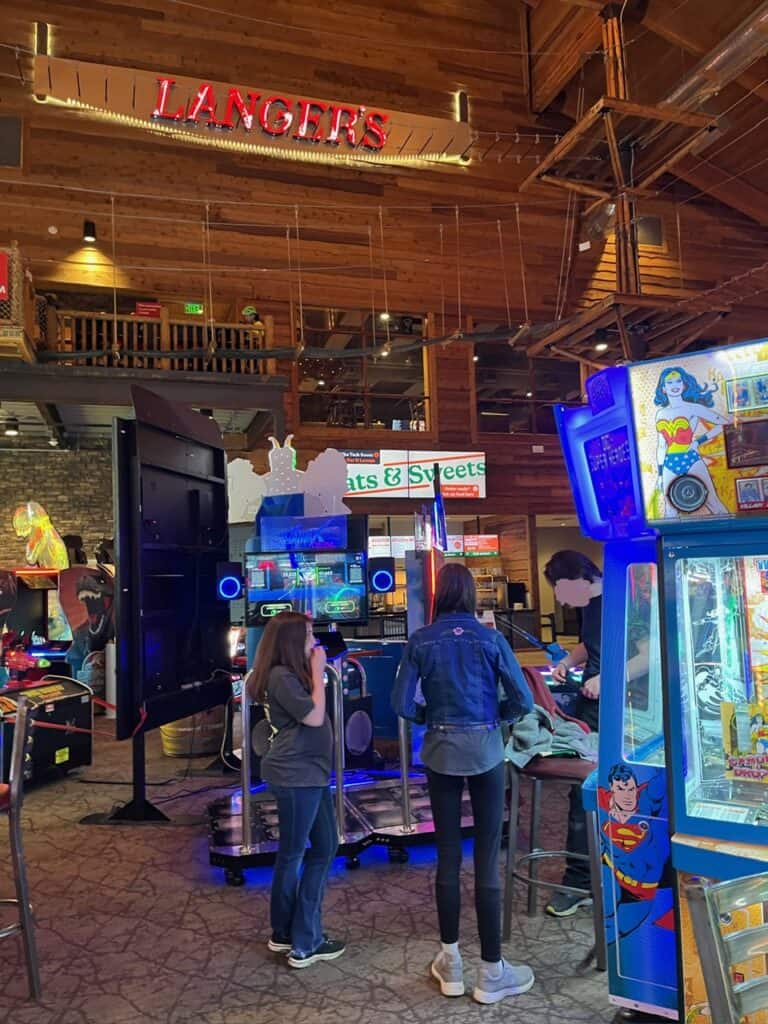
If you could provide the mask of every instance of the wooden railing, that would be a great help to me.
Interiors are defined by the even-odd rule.
[[[255,324],[208,323],[202,320],[171,320],[165,314],[158,318],[58,310],[54,344],[39,353],[40,360],[97,367],[117,367],[134,369],[243,374],[269,373],[265,351],[272,346],[273,324],[271,316]]]
[[[7,248],[0,248],[3,267],[0,283],[3,287],[0,291],[0,356],[29,361],[34,360],[34,292],[30,280],[25,274],[19,250],[15,244]]]

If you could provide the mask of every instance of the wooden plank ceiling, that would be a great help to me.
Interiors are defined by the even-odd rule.
[[[521,193],[520,187],[586,109],[605,93],[600,3],[583,0],[421,0],[339,1],[322,8],[305,0],[274,0],[269,7],[226,1],[13,0],[0,6],[0,117],[23,117],[23,167],[0,169],[0,244],[17,241],[41,292],[96,291],[173,302],[212,300],[219,319],[227,319],[248,300],[275,316],[279,335],[288,336],[289,308],[297,303],[440,313],[445,308],[449,330],[466,323],[466,316],[503,324],[555,322],[604,299],[616,288],[616,251],[609,224],[595,224],[594,195],[569,195],[540,183]],[[467,166],[350,166],[299,162],[192,146],[73,110],[35,102],[31,87],[35,21],[51,25],[51,55],[222,82],[267,82],[278,92],[336,97],[375,107],[452,119],[458,90],[467,93],[474,141]],[[754,62],[695,113],[721,119],[706,148],[690,153],[637,203],[638,216],[660,218],[661,238],[639,248],[642,291],[667,297],[668,315],[646,323],[639,308],[633,321],[673,345],[675,325],[692,323],[681,304],[704,292],[714,314],[698,324],[697,344],[763,335],[768,306],[768,273],[755,270],[768,260],[768,60]],[[648,105],[663,101],[702,58],[761,5],[757,0],[647,0],[623,5],[627,74],[632,101]],[[580,170],[606,166],[607,150],[580,151]],[[97,224],[97,246],[83,246],[83,219]],[[747,287],[733,288],[737,275],[746,275]]]

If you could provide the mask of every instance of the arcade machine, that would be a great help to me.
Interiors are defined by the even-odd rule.
[[[558,410],[559,427],[583,531],[605,543],[604,605],[623,618],[623,630],[603,624],[600,757],[593,797],[597,802],[603,855],[605,920],[609,954],[609,987],[613,1003],[689,1024],[712,1024],[683,889],[692,876],[726,881],[768,868],[768,707],[768,374],[768,341],[607,369],[587,381],[587,407]],[[738,967],[744,980],[766,969],[761,956]]]
[[[67,661],[72,635],[60,604],[58,594],[60,573],[55,569],[24,568],[15,570],[0,570],[0,781],[7,781],[10,765],[10,757],[17,700],[21,693],[31,701],[33,719],[39,727],[34,730],[26,763],[26,778],[28,782],[90,764],[92,759],[92,695],[89,687],[71,679]]]
[[[406,861],[408,844],[430,837],[433,831],[429,801],[424,774],[411,771],[411,738],[405,722],[400,723],[400,764],[399,771],[374,770],[372,754],[373,725],[366,731],[367,749],[355,751],[348,738],[354,717],[372,721],[372,699],[363,693],[354,702],[343,699],[353,664],[364,688],[365,672],[361,652],[350,651],[340,634],[343,625],[364,622],[367,617],[368,587],[367,554],[367,522],[364,517],[344,516],[309,517],[301,515],[301,493],[265,497],[253,541],[247,546],[245,560],[246,621],[250,662],[265,621],[286,609],[312,614],[317,637],[328,649],[330,690],[328,704],[331,719],[344,723],[344,729],[334,729],[334,794],[340,830],[340,850],[352,868],[359,864],[359,852],[375,843],[387,846],[392,861]],[[277,847],[277,810],[258,778],[258,769],[252,774],[245,763],[253,757],[246,743],[243,747],[244,779],[251,778],[251,799],[245,807],[240,793],[215,801],[209,808],[211,840],[210,863],[224,868],[227,884],[242,885],[244,868],[261,863],[272,863]],[[435,580],[442,556],[433,539],[445,535],[444,514],[436,497],[434,508],[417,519],[417,550],[408,555],[409,629],[416,629],[430,619]],[[243,730],[247,736],[251,714],[259,712],[243,704]],[[472,823],[470,807],[465,825]],[[398,663],[391,663],[393,677]]]

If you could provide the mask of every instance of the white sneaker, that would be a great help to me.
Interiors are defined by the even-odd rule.
[[[483,964],[478,968],[476,985],[473,991],[473,998],[480,1004],[490,1004],[498,1002],[508,996],[518,995],[530,990],[534,983],[534,973],[527,965],[514,966],[502,960],[500,965]]]
[[[441,951],[431,964],[430,973],[439,983],[441,992],[444,996],[455,997],[464,995],[465,989],[463,974],[463,966],[461,957],[450,957]]]

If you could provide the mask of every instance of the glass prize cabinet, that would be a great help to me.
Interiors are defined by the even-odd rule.
[[[685,885],[692,877],[726,880],[768,870],[768,339],[752,343],[607,369],[586,381],[587,405],[558,411],[558,426],[583,533],[605,543],[604,607],[610,610],[610,621],[604,620],[601,680],[600,758],[595,783],[601,842],[611,1001],[691,1024],[712,1024],[685,897]],[[735,913],[725,929],[763,923],[764,907],[758,906]],[[743,980],[766,973],[765,957],[757,957],[736,969]],[[768,1012],[749,1017],[743,1024],[768,1024]]]

